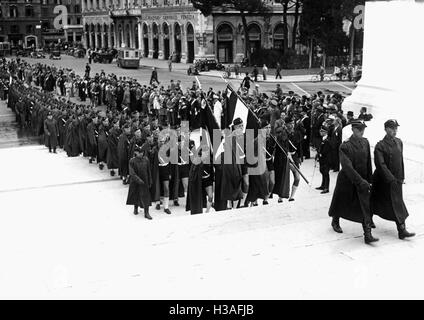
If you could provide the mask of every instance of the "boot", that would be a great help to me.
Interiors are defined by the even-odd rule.
[[[111,169],[110,174],[112,177],[115,176],[115,172],[116,171],[112,170]]]
[[[134,215],[138,215],[138,206],[134,206]]]
[[[152,220],[152,217],[150,215],[148,210],[145,210],[145,214],[144,215],[146,219],[151,220]]]
[[[174,206],[179,206],[179,203],[177,199],[175,200],[174,201]]]
[[[415,236],[415,233],[411,233],[406,230],[406,226],[403,222],[403,224],[397,224],[398,233],[399,239],[403,240],[404,239],[406,238]]]
[[[343,231],[340,226],[339,222],[339,218],[335,217],[334,218],[333,216],[331,225],[333,229],[336,233],[343,233]]]
[[[371,226],[369,225],[363,225],[364,233],[364,242],[367,244],[372,244],[370,243],[375,242],[379,241],[379,239],[372,236],[371,230]]]

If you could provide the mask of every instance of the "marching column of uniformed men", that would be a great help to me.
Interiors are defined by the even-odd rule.
[[[339,220],[343,218],[363,225],[365,243],[369,244],[380,240],[373,236],[371,230],[376,227],[371,216],[375,214],[386,220],[394,221],[397,226],[399,239],[404,239],[416,235],[407,231],[405,221],[409,214],[403,200],[402,187],[404,180],[403,147],[402,141],[396,136],[399,123],[395,120],[389,120],[385,122],[384,127],[386,135],[376,146],[374,152],[375,171],[372,173],[371,155],[369,141],[363,137],[366,126],[364,120],[355,120],[351,122],[353,135],[340,146],[340,157],[342,168],[338,176],[336,185],[328,215],[332,217],[332,226],[335,232],[342,233]]]
[[[298,171],[303,161],[310,158],[310,145],[316,150],[322,176],[321,194],[329,193],[331,169],[337,173],[342,165],[330,210],[333,229],[341,233],[339,217],[363,223],[366,243],[377,241],[371,234],[372,222],[371,212],[396,222],[401,239],[414,235],[406,230],[405,221],[408,214],[402,199],[403,166],[401,141],[395,137],[396,131],[390,123],[386,126],[387,136],[376,148],[375,160],[377,168],[372,179],[368,142],[362,137],[365,123],[356,119],[350,110],[345,118],[341,109],[343,98],[340,94],[325,95],[321,91],[309,97],[297,97],[293,91],[284,96],[279,84],[270,97],[256,87],[253,94],[241,87],[238,92],[247,105],[260,119],[259,127],[266,131],[266,144],[262,153],[266,167],[262,175],[249,175],[246,168],[258,166],[258,163],[242,163],[244,148],[243,122],[239,117],[231,123],[230,135],[224,138],[233,141],[231,150],[225,150],[239,160],[236,165],[210,163],[213,154],[211,148],[203,142],[200,148],[195,148],[192,140],[189,144],[190,153],[197,155],[200,160],[195,163],[184,160],[181,154],[187,140],[180,137],[163,158],[160,154],[160,147],[170,142],[171,129],[178,130],[181,123],[188,120],[191,131],[202,127],[203,96],[195,82],[184,94],[180,84],[172,81],[167,90],[154,84],[142,87],[132,80],[120,82],[115,77],[100,84],[105,74],[83,80],[90,83],[88,91],[77,75],[69,78],[79,83],[76,96],[83,102],[86,93],[96,100],[89,105],[80,105],[60,97],[65,92],[53,90],[63,84],[53,79],[62,77],[63,70],[53,70],[40,64],[35,68],[38,81],[34,81],[34,67],[29,64],[3,63],[0,74],[4,88],[11,75],[15,80],[8,90],[8,106],[16,112],[18,122],[23,126],[29,126],[35,136],[44,137],[44,144],[54,153],[58,145],[70,156],[87,156],[90,163],[97,162],[102,171],[106,164],[112,177],[116,169],[124,184],[130,184],[127,203],[134,206],[134,214],[138,214],[138,208],[144,208],[145,218],[150,219],[149,207],[153,201],[159,211],[163,204],[164,213],[170,214],[169,201],[178,206],[178,198],[187,195],[186,208],[193,214],[209,211],[213,205],[216,211],[251,205],[256,207],[260,198],[265,206],[275,193],[279,203],[286,199],[293,202],[300,180]],[[211,87],[206,94],[207,100],[220,127],[225,123],[226,92],[215,92]],[[342,144],[342,130],[353,129],[353,136]],[[178,163],[170,163],[168,156],[177,149]],[[362,109],[358,119],[371,120],[372,116]],[[32,82],[44,83],[41,90],[32,87]],[[102,104],[108,105],[106,111],[99,111],[96,107]],[[50,77],[52,86],[46,86]],[[384,196],[390,190],[390,199]],[[290,174],[294,180],[290,186]]]

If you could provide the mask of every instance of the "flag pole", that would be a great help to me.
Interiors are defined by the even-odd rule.
[[[296,165],[293,161],[294,160],[290,159],[287,153],[280,144],[276,138],[276,137],[271,134],[270,135],[276,144],[278,146],[288,159],[290,163],[294,168],[301,176],[308,185],[311,186],[308,180]],[[252,114],[259,123],[260,121],[260,120],[256,114],[249,108],[241,97],[234,89],[230,83],[221,75],[221,78],[226,82],[228,86],[237,96],[242,102],[245,106]]]

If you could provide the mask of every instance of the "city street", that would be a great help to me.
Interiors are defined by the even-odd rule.
[[[331,172],[331,194],[321,195],[314,188],[320,184],[320,175],[312,160],[306,160],[301,169],[311,183],[311,188],[302,181],[295,202],[278,204],[276,197],[266,206],[192,216],[184,210],[184,200],[180,199],[180,207],[170,207],[173,214],[169,216],[151,207],[153,221],[132,214],[132,207],[125,205],[128,187],[82,157],[70,158],[62,151],[55,156],[39,145],[12,147],[6,146],[0,149],[1,168],[0,191],[0,298],[49,298],[207,299],[360,298],[421,298],[423,261],[419,253],[424,249],[424,216],[420,214],[424,205],[423,185],[406,184],[404,194],[411,215],[407,225],[418,234],[413,240],[399,241],[394,224],[375,217],[377,228],[373,234],[381,239],[373,246],[364,245],[361,225],[342,221],[343,234],[337,234],[332,231],[327,213],[337,175]],[[14,119],[2,101],[0,107],[2,119]]]
[[[154,66],[158,68],[158,78],[162,85],[167,86],[171,79],[177,80],[181,80],[183,87],[191,86],[193,81],[195,81],[195,77],[187,75],[188,64],[173,64],[173,71],[169,73],[167,62],[162,60],[146,59],[141,59],[142,66],[138,69],[126,69],[118,68],[115,63],[109,64],[91,63],[91,74],[100,73],[103,69],[106,74],[113,73],[120,77],[134,78],[142,84],[148,84],[150,79],[152,68]],[[345,95],[350,95],[355,86],[352,82],[325,82],[321,83],[305,82],[281,82],[280,84],[283,91],[287,92],[291,90],[300,95],[307,95],[321,91],[330,93],[333,92],[339,92]],[[64,68],[70,68],[83,77],[88,58],[76,58],[62,54],[62,60],[37,59],[23,58],[23,60],[33,63],[41,63]],[[221,78],[208,76],[201,74],[198,77],[202,85],[203,89],[208,90],[209,87],[219,90],[225,89],[225,83]],[[268,93],[276,88],[276,83],[272,82],[259,82],[260,90]],[[240,87],[241,80],[231,79],[230,82],[236,88]],[[275,78],[270,73],[269,78]],[[283,72],[283,75],[287,73]]]

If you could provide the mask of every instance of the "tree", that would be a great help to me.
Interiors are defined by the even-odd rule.
[[[297,37],[297,33],[299,22],[300,12],[301,4],[301,0],[295,0],[295,5],[294,3],[295,8],[294,17],[294,22],[292,34],[292,48],[295,49]]]
[[[343,31],[343,15],[341,11],[341,5],[344,0],[322,0],[318,1],[314,0],[303,0],[302,18],[300,21],[300,26],[301,42],[309,44],[316,43],[323,49],[323,65],[325,66],[327,54],[341,55],[343,50],[346,46],[348,38]]]
[[[209,16],[215,11],[222,11],[233,10],[239,12],[242,20],[243,29],[245,41],[245,45],[244,49],[245,53],[245,57],[250,58],[250,46],[248,34],[247,21],[246,16],[250,14],[256,14],[265,16],[270,13],[270,8],[266,4],[264,0],[191,0],[193,7],[201,11],[204,16]]]
[[[355,8],[360,5],[365,5],[365,0],[343,0],[341,4],[341,13],[344,19],[345,19],[350,22],[349,32],[350,44],[350,50],[349,48],[350,54],[350,64],[353,64],[355,48],[355,37],[357,33],[357,32],[361,32],[363,31],[358,31],[355,29],[354,22],[355,16],[356,18]]]

